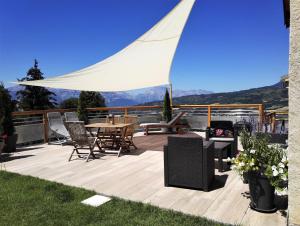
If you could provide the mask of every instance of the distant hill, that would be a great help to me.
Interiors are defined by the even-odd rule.
[[[106,101],[107,106],[129,106],[141,104],[148,102],[154,101],[158,101],[163,100],[165,93],[166,87],[162,86],[154,87],[136,90],[124,92],[105,92],[101,93],[104,97]],[[57,103],[60,103],[65,100],[69,98],[78,97],[80,93],[80,91],[60,89],[51,89],[50,87],[49,91],[50,90],[56,94]],[[204,90],[199,89],[197,90],[174,90],[173,95],[177,97],[189,95],[207,94],[212,92]],[[22,89],[22,86],[15,86],[7,88],[14,100],[16,98],[16,94],[18,90]]]
[[[288,89],[282,87],[281,83],[273,84],[275,85],[251,89],[232,92],[222,93],[217,93],[197,95],[191,95],[173,98],[173,105],[186,104],[260,104],[260,103],[264,104],[267,109],[275,109],[288,106]],[[145,105],[160,105],[163,103],[160,101],[151,102]]]

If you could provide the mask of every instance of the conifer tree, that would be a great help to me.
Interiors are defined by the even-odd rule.
[[[19,105],[21,109],[26,110],[41,110],[54,108],[56,106],[55,93],[54,93],[43,87],[31,86],[25,86],[24,89],[17,92],[17,96],[19,101]],[[34,66],[28,70],[27,75],[18,81],[28,81],[39,80],[44,79],[43,74],[39,68],[38,67],[38,62],[36,59],[34,62]]]
[[[167,122],[171,121],[172,117],[172,111],[170,103],[170,96],[167,88],[166,91],[164,98],[163,109],[163,116],[164,120],[168,121]]]

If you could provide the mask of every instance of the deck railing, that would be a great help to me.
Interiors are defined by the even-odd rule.
[[[271,126],[270,131],[274,133],[279,130],[280,132],[284,132],[286,131],[282,131],[282,128],[283,127],[287,128],[289,126],[285,125],[288,124],[288,111],[281,111],[271,110],[266,112],[265,113],[265,121]],[[277,127],[282,127],[280,128]]]
[[[191,119],[196,118],[206,121],[202,127],[210,126],[211,120],[224,119],[239,121],[247,117],[255,118],[257,131],[262,129],[265,118],[264,106],[261,104],[214,104],[212,105],[177,105],[173,106],[173,110],[174,114],[181,111],[187,112],[187,118]],[[94,121],[100,118],[105,118],[107,114],[124,115],[132,114],[140,116],[140,122],[146,122],[150,120],[154,120],[159,121],[161,117],[162,106],[129,106],[127,107],[106,107],[88,108],[89,116],[90,121]],[[49,132],[47,114],[49,112],[58,112],[62,113],[67,112],[76,111],[76,109],[52,109],[48,110],[21,111],[13,113],[14,121],[15,126],[39,125],[39,133],[43,133],[43,139],[45,143],[49,140]]]

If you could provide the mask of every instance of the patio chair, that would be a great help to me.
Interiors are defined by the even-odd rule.
[[[164,147],[164,170],[165,186],[187,187],[197,189],[203,189],[204,191],[208,191],[213,182],[215,177],[214,154],[214,141],[203,141],[202,137],[199,136],[195,137],[190,137],[185,135],[168,136],[168,145]]]
[[[128,144],[136,149],[137,149],[137,148],[133,141],[133,137],[135,130],[137,126],[138,118],[138,116],[132,115],[125,115],[124,118],[124,122],[127,123],[132,123],[132,125],[128,127],[127,128],[125,136],[125,139]]]
[[[60,143],[61,145],[65,144],[69,141],[70,137],[70,135],[65,126],[62,118],[60,113],[58,112],[47,112],[48,124],[51,131],[57,140],[59,145]]]
[[[119,129],[109,128],[105,128],[100,134],[99,132],[99,136],[103,139],[100,140],[104,141],[104,143],[103,145],[110,148],[114,148],[117,144],[118,143],[117,141],[119,138],[121,134]],[[117,124],[124,123],[124,117],[123,117],[120,115],[115,115],[114,114],[113,119],[108,116],[106,117],[105,122],[108,123],[112,123]]]
[[[94,149],[98,141],[98,137],[89,137],[88,135],[83,121],[76,121],[70,122],[72,121],[67,121],[66,123],[74,148],[69,158],[70,162],[73,156],[79,156],[77,157],[82,158],[86,157],[86,158],[87,163],[90,157],[96,158]],[[79,152],[79,149],[88,150],[88,152]],[[102,150],[100,150],[96,152],[100,152]]]
[[[185,113],[186,112],[181,112],[173,118],[170,122],[166,123],[167,122],[155,123],[144,123],[140,124],[140,128],[141,127],[144,129],[145,135],[149,135],[149,129],[159,129],[163,128],[172,129],[176,129],[176,130],[178,133],[181,128],[188,128],[188,125],[179,124],[180,119]]]
[[[230,157],[234,157],[235,156],[237,152],[238,138],[237,128],[235,128],[232,121],[214,120],[215,121],[211,121],[211,123],[210,127],[207,127],[206,134],[206,140],[209,141],[223,142],[230,143],[231,145]]]
[[[65,121],[80,121],[76,112],[66,112],[64,113],[65,119]]]

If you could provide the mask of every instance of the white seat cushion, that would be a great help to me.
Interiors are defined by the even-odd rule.
[[[169,125],[166,123],[143,123],[139,125],[141,126],[140,127],[152,126],[155,125],[153,126],[158,125],[156,126],[165,125]]]
[[[210,138],[210,140],[215,141],[234,141],[234,138],[226,137],[212,137],[214,138]]]

